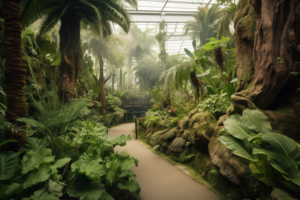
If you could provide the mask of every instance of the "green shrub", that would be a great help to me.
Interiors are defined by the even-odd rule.
[[[205,112],[207,111],[214,115],[216,119],[225,114],[227,109],[230,105],[230,101],[226,97],[226,95],[222,95],[214,94],[216,95],[211,95],[198,104],[198,108],[203,112]]]
[[[242,116],[238,114],[231,115],[228,119],[223,122],[226,129],[230,134],[225,134],[219,137],[220,141],[233,151],[232,153],[250,161],[250,165],[249,166],[253,174],[268,186],[285,189],[294,196],[299,196],[300,186],[300,145],[293,140],[281,134],[272,133],[271,125],[268,119],[261,111],[245,109]]]

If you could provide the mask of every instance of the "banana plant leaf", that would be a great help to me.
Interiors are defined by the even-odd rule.
[[[232,150],[232,153],[241,157],[247,159],[251,161],[258,161],[258,159],[257,155],[253,155],[251,151],[252,151],[252,148],[250,144],[247,140],[240,140],[230,135],[221,135],[223,136],[219,137],[220,142],[222,142],[225,146],[231,150]]]
[[[224,121],[224,125],[227,131],[233,136],[239,139],[243,140],[248,138],[252,135],[255,135],[256,133],[248,128],[245,124],[242,116],[238,114],[233,114],[235,115],[231,115],[228,119]]]
[[[267,133],[272,131],[271,125],[269,120],[261,111],[257,110],[253,110],[245,109],[243,112],[243,119],[245,120],[245,124],[246,124],[248,128],[256,132],[260,132]]]
[[[284,154],[278,152],[263,148],[253,148],[253,154],[257,154],[255,155],[262,154],[268,156],[268,159],[270,163],[275,169],[281,173],[286,180],[291,181],[300,186],[300,171],[299,171],[297,162],[288,157]]]
[[[300,146],[293,140],[283,135],[274,133],[265,133],[267,134],[262,134],[262,138],[264,142],[265,147],[271,150],[282,153],[283,154],[297,162],[299,162],[300,160]]]

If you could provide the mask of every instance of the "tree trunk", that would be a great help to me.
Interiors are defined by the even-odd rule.
[[[113,71],[112,78],[112,92],[114,92],[114,83],[115,73]]]
[[[120,69],[120,90],[122,90],[122,66]]]
[[[77,83],[76,83],[78,71],[79,71],[82,57],[81,43],[80,36],[80,25],[81,17],[75,13],[67,13],[62,16],[61,21],[61,26],[59,31],[60,37],[60,45],[61,59],[60,72],[60,76],[58,84],[59,89],[58,93],[61,101],[69,101],[73,98],[77,96]]]
[[[101,52],[98,53],[100,53],[99,56],[100,73],[100,98],[102,106],[102,112],[105,113],[106,111],[106,99],[104,85],[104,69],[103,71],[104,64]]]
[[[26,77],[26,71],[23,66],[21,44],[21,17],[20,0],[3,0],[3,12],[5,21],[4,24],[4,53],[5,59],[4,70],[6,86],[6,96],[7,108],[5,117],[6,121],[12,123],[13,125],[26,127],[24,123],[17,122],[16,119],[26,117],[27,112],[26,108],[24,87],[26,83],[25,81]],[[9,147],[10,150],[18,151],[21,146],[26,143],[26,132],[12,132],[7,129],[5,137],[7,139],[13,139],[18,141],[15,143],[11,143]]]
[[[123,88],[127,89],[126,88],[125,83],[125,76],[127,73],[126,71],[123,75]]]
[[[242,114],[243,110],[247,108],[252,109],[260,109],[269,118],[274,132],[283,134],[297,141],[300,141],[299,131],[300,127],[299,121],[300,115],[300,93],[296,91],[299,86],[297,82],[297,76],[291,75],[291,72],[299,72],[300,68],[299,64],[300,58],[300,0],[283,0],[279,1],[271,0],[239,0],[236,14],[234,20],[235,31],[234,35],[236,43],[237,53],[237,75],[239,79],[238,84],[237,93],[231,96],[233,109],[229,109],[229,113],[237,113]]]
[[[290,92],[290,89],[295,89],[294,76],[290,73],[297,70],[297,64],[300,60],[300,0],[283,0],[279,1],[271,0],[253,0],[253,6],[256,13],[256,25],[254,45],[253,55],[255,67],[254,89],[249,96],[252,101],[260,108],[265,109],[278,105],[281,100],[287,96],[286,92]]]

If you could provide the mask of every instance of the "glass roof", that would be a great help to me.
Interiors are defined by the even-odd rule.
[[[128,7],[128,11],[131,13],[132,20],[143,32],[148,28],[154,30],[152,34],[156,35],[159,31],[158,27],[158,23],[164,20],[167,24],[167,35],[166,50],[169,55],[178,54],[185,55],[184,48],[188,48],[192,53],[193,51],[192,41],[189,36],[183,36],[183,28],[186,21],[195,19],[191,16],[196,13],[199,6],[204,6],[208,3],[211,5],[218,2],[215,0],[138,0],[138,6],[137,10]],[[152,49],[159,52],[159,48],[158,45]],[[118,26],[115,27],[118,28]]]

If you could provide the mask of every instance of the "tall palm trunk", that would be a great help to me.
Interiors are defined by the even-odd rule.
[[[77,83],[76,83],[78,71],[79,71],[82,57],[82,53],[80,35],[80,26],[81,16],[75,13],[67,13],[62,16],[61,21],[61,27],[59,31],[60,39],[61,64],[60,67],[60,76],[58,84],[59,90],[58,92],[60,100],[69,101],[73,98],[77,96]]]
[[[120,90],[122,90],[122,66],[120,69]]]
[[[104,85],[104,72],[103,70],[104,64],[102,56],[101,51],[99,51],[99,57],[100,73],[100,99],[102,106],[102,112],[105,113],[106,111],[106,99]]]
[[[5,21],[4,24],[4,47],[5,63],[4,68],[6,87],[6,97],[7,107],[5,119],[9,122],[15,125],[20,126],[25,126],[25,124],[16,121],[17,117],[18,118],[26,117],[27,112],[26,108],[24,87],[26,83],[26,71],[23,66],[21,44],[21,17],[20,0],[3,0],[3,12]],[[22,132],[12,132],[9,130],[7,130],[6,135],[6,139],[13,139],[18,141],[12,144],[9,149],[16,151],[24,144],[26,143],[26,133],[21,131]]]

